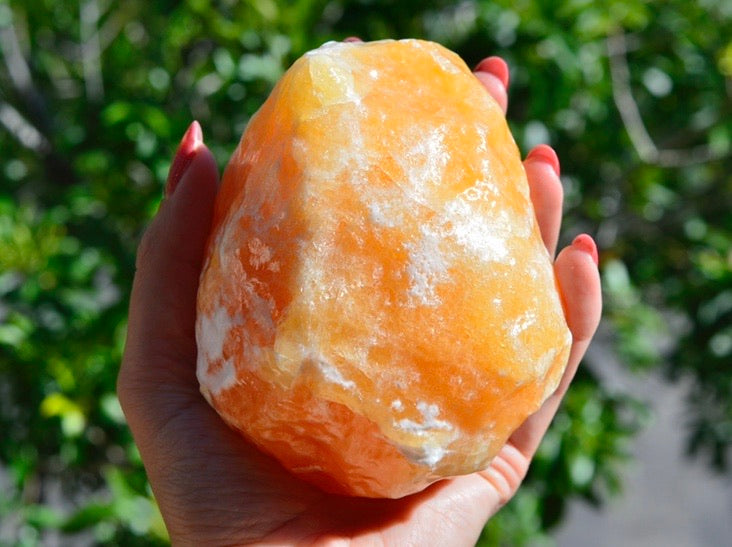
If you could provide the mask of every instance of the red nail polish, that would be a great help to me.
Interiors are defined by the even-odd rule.
[[[559,159],[553,148],[545,144],[540,144],[533,148],[528,155],[526,159],[529,160],[538,160],[549,164],[555,172],[557,176],[560,176],[560,166]]]
[[[193,158],[197,149],[203,142],[202,131],[200,125],[197,121],[193,121],[185,133],[179,145],[169,171],[168,178],[165,187],[165,196],[169,197],[174,191]]]
[[[498,78],[506,89],[508,89],[510,77],[509,74],[509,69],[507,64],[501,57],[495,56],[491,56],[479,62],[475,69],[476,72],[487,72]]]
[[[598,251],[597,247],[592,237],[586,234],[580,234],[572,241],[572,246],[580,250],[589,254],[592,258],[596,266],[599,264],[599,260]]]

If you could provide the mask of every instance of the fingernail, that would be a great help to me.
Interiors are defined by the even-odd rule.
[[[362,41],[359,37],[353,36],[351,36],[344,39],[343,42],[348,43],[355,43],[362,42]]]
[[[592,258],[596,266],[599,264],[599,259],[597,247],[592,237],[586,234],[580,234],[572,241],[572,246],[580,250],[589,254]]]
[[[555,172],[557,176],[560,176],[560,166],[559,159],[553,148],[545,144],[540,144],[533,148],[528,155],[526,159],[531,160],[541,161],[550,165]]]
[[[203,142],[203,137],[200,125],[197,121],[193,121],[185,133],[179,145],[169,171],[168,178],[165,187],[165,196],[168,197],[172,194],[189,166],[194,156],[196,151]]]
[[[506,89],[508,89],[509,83],[509,69],[507,64],[501,57],[495,56],[491,56],[479,62],[475,69],[476,72],[486,72],[491,74],[498,78]]]

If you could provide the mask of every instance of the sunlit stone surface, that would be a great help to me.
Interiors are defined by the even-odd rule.
[[[570,342],[550,261],[539,234],[520,157],[501,110],[457,56],[436,44],[413,40],[364,43],[330,43],[305,55],[286,73],[248,127],[224,174],[198,300],[198,375],[204,396],[228,423],[299,476],[333,492],[373,497],[399,497],[419,490],[442,477],[468,473],[486,467],[514,429],[555,389],[566,363]]]

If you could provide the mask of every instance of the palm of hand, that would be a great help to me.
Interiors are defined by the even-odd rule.
[[[595,245],[585,236],[561,251],[554,265],[565,299],[565,312],[574,340],[567,371],[556,393],[515,433],[486,471],[443,481],[415,495],[397,500],[371,500],[328,495],[291,476],[278,463],[262,454],[227,427],[201,396],[195,374],[196,348],[194,335],[196,290],[219,176],[211,153],[200,142],[174,192],[165,201],[144,237],[138,253],[138,268],[131,298],[128,340],[118,384],[120,400],[141,453],[151,483],[173,541],[184,544],[305,543],[347,539],[356,543],[378,541],[388,544],[473,544],[488,518],[513,496],[522,481],[533,455],[562,398],[600,319],[599,276],[591,255]],[[524,161],[543,238],[551,255],[555,252],[561,219],[562,189],[545,149],[537,149]],[[477,72],[477,77],[506,110],[506,89],[494,74]]]

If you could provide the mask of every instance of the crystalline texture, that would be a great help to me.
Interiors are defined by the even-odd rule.
[[[436,44],[414,40],[328,44],[305,55],[290,68],[250,123],[224,174],[198,297],[198,374],[203,395],[228,423],[294,473],[332,492],[375,497],[399,497],[419,490],[437,479],[484,469],[515,428],[554,390],[566,364],[570,342],[550,261],[539,234],[520,157],[500,109],[457,56]]]

